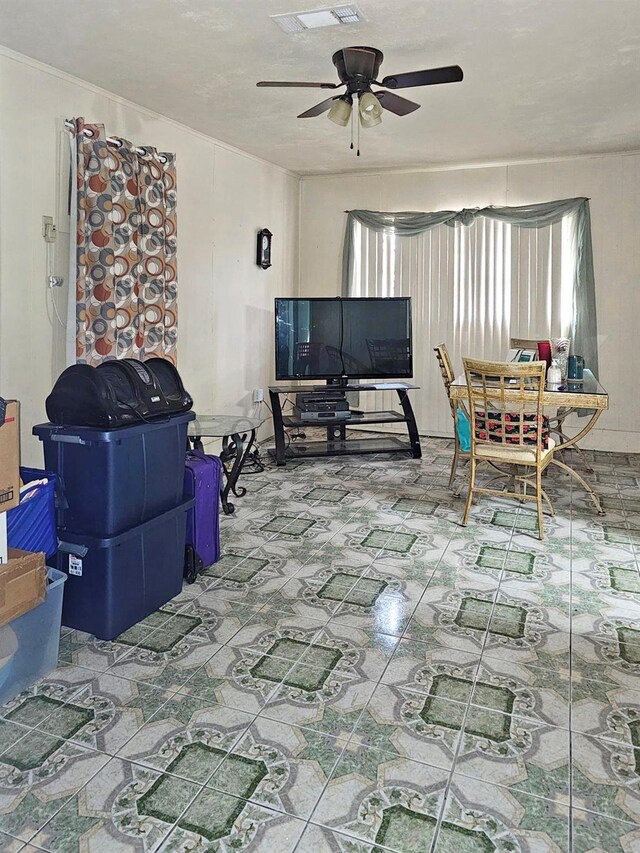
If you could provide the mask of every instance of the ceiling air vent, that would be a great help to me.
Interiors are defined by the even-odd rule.
[[[272,20],[286,33],[294,33],[316,28],[357,23],[363,20],[361,15],[355,6],[340,6],[334,8],[271,16]]]

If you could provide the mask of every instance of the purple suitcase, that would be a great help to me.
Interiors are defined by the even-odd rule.
[[[222,462],[218,457],[207,455],[200,451],[188,451],[185,465],[184,488],[186,497],[195,497],[195,504],[187,513],[186,545],[192,545],[205,568],[218,561],[220,554],[219,514]]]

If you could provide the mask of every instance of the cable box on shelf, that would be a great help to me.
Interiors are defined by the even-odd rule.
[[[296,394],[294,412],[296,417],[305,422],[316,422],[328,420],[348,420],[351,416],[349,405],[344,392],[330,389],[325,391],[301,392]]]
[[[330,420],[347,420],[351,419],[351,412],[348,410],[342,410],[328,409],[320,411],[305,411],[294,408],[295,417],[302,421],[313,423]]]
[[[303,392],[296,394],[295,403],[295,408],[302,412],[306,412],[349,411],[349,405],[344,392],[332,390],[327,391]]]

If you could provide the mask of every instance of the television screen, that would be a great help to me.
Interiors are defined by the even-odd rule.
[[[276,334],[276,379],[336,379],[346,376],[353,379],[370,378],[406,378],[412,376],[411,315],[411,298],[344,298],[276,299],[275,308]]]

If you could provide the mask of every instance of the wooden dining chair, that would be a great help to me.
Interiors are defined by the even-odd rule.
[[[510,349],[527,349],[536,351],[536,357],[538,354],[538,342],[543,338],[531,339],[526,339],[514,337],[510,337]]]
[[[460,442],[458,431],[457,411],[459,407],[458,403],[452,400],[450,393],[450,385],[454,381],[455,377],[450,357],[446,345],[442,343],[434,348],[436,355],[448,400],[454,425],[454,451],[449,482],[449,488],[452,488],[455,480],[456,472],[459,460],[469,458],[469,451],[462,448]],[[464,406],[460,406],[466,417],[467,415]]]
[[[542,487],[542,473],[553,460],[555,442],[550,438],[547,423],[543,415],[546,363],[540,361],[524,363],[492,362],[463,358],[468,394],[471,434],[468,494],[461,525],[466,526],[474,494],[485,494],[514,498],[520,501],[535,500],[537,508],[539,539],[544,538],[543,515],[543,499],[553,516],[553,508]],[[512,477],[513,491],[477,486],[476,479],[478,466],[484,462],[497,465],[523,466],[525,473],[515,468]],[[534,487],[533,495],[527,491],[529,485]],[[522,491],[515,491],[517,482],[521,487]]]

